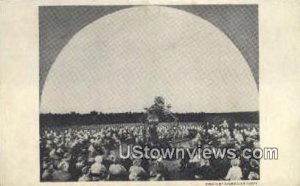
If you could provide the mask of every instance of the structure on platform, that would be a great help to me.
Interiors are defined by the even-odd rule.
[[[145,136],[147,139],[147,141],[149,141],[153,143],[157,143],[158,141],[157,128],[158,123],[163,121],[166,122],[172,122],[177,123],[178,119],[177,118],[171,111],[171,105],[169,104],[166,105],[165,100],[162,96],[156,96],[154,100],[154,104],[148,108],[145,108],[145,113],[144,118],[143,120],[146,125]]]

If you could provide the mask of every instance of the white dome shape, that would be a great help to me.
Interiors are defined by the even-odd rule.
[[[63,49],[52,66],[46,80],[41,99],[40,112],[63,113],[73,111],[81,113],[86,113],[93,110],[107,112],[143,111],[143,108],[151,105],[155,96],[163,96],[172,106],[172,110],[176,112],[219,112],[252,111],[258,110],[258,92],[256,84],[248,65],[240,52],[227,36],[217,28],[205,20],[192,14],[173,8],[153,6],[142,6],[122,10],[108,15],[93,22],[78,32]]]

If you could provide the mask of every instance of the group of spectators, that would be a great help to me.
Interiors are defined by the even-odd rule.
[[[155,159],[135,159],[131,157],[124,159],[120,158],[118,151],[119,145],[126,144],[145,146],[159,146],[165,148],[176,146],[184,143],[189,145],[190,149],[199,147],[212,148],[235,148],[238,152],[246,148],[252,149],[259,146],[259,135],[258,126],[254,124],[245,125],[237,124],[230,128],[225,120],[222,124],[216,125],[209,123],[202,124],[198,123],[187,123],[173,124],[167,123],[159,124],[156,128],[157,136],[158,140],[154,142],[147,137],[147,126],[143,124],[137,125],[112,125],[100,126],[96,128],[42,128],[40,137],[41,181],[87,181],[118,180],[128,180],[132,181],[141,180],[223,180],[221,179],[234,180],[248,179],[252,180],[259,179],[259,160],[252,158],[247,158],[240,156],[235,159],[203,159],[196,154],[194,158],[187,156],[183,159],[179,160],[171,159],[165,160],[161,158]]]

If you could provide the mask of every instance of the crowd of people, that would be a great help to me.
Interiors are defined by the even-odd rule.
[[[178,160],[170,159],[166,160],[161,158],[151,159],[136,158],[131,157],[124,159],[120,158],[118,151],[119,145],[126,144],[133,144],[143,146],[158,146],[166,148],[177,146],[184,143],[188,144],[188,148],[206,147],[207,148],[235,148],[238,152],[245,148],[252,149],[259,146],[259,129],[257,125],[253,124],[246,125],[234,124],[231,128],[225,120],[222,124],[216,124],[208,123],[203,124],[197,123],[184,123],[176,124],[164,123],[160,124],[155,128],[158,140],[154,141],[149,138],[145,124],[133,125],[108,125],[95,128],[42,128],[40,137],[41,181],[91,181],[114,180],[128,180],[132,181],[141,180],[247,180],[245,179],[255,180],[259,179],[259,160],[252,157],[248,158],[240,156],[235,159],[206,159],[186,156],[184,159]],[[175,166],[168,166],[171,164]]]

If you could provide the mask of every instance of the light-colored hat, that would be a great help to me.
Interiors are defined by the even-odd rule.
[[[126,170],[122,165],[118,164],[112,164],[109,168],[109,173],[112,175],[120,175],[124,174]]]
[[[65,161],[63,161],[58,164],[58,169],[67,171],[69,167],[69,163]]]
[[[95,162],[98,163],[102,163],[103,161],[103,157],[98,155],[98,156],[95,157]]]

